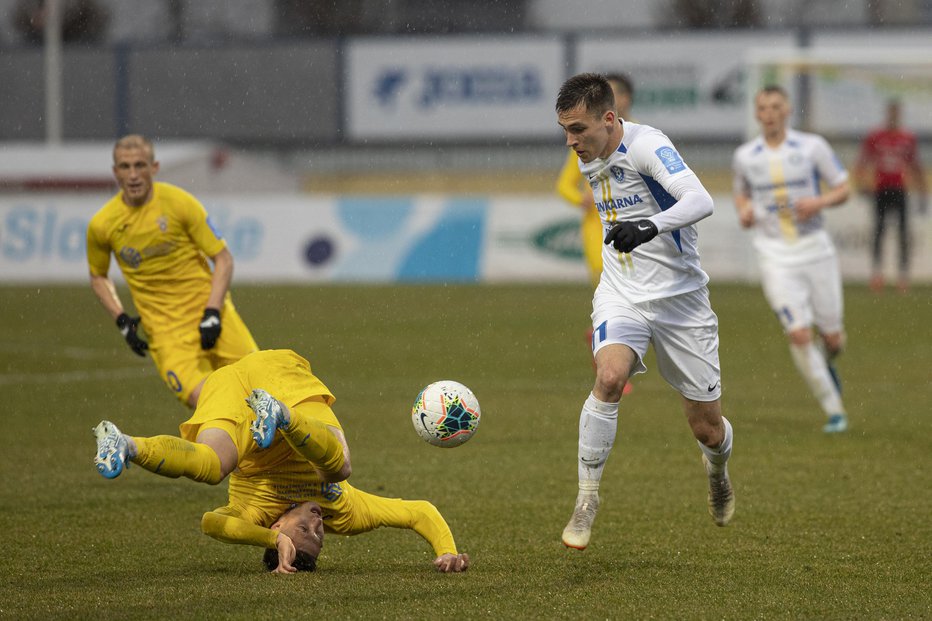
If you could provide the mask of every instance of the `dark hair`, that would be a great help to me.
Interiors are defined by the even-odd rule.
[[[306,571],[310,572],[315,571],[317,558],[303,551],[297,551],[296,557],[292,565],[299,571]],[[266,549],[263,558],[263,562],[269,571],[273,571],[279,566],[279,557],[277,549]]]
[[[315,570],[317,557],[303,551],[297,550],[295,559],[293,565],[297,571],[307,571],[311,572]],[[269,571],[273,571],[279,566],[279,557],[277,549],[266,549],[263,556],[263,562]],[[281,515],[279,519],[299,507],[301,503],[292,503]]]
[[[758,95],[763,94],[779,94],[789,101],[789,95],[786,89],[781,86],[773,84],[768,84],[763,87],[758,91]]]
[[[605,75],[596,73],[582,73],[568,79],[560,88],[556,103],[556,109],[558,113],[568,112],[580,106],[584,107],[588,112],[599,115],[608,110],[614,110],[615,103],[613,91]]]
[[[604,76],[609,82],[613,82],[621,86],[623,91],[630,97],[633,98],[634,94],[634,87],[630,77],[622,73],[609,73]]]

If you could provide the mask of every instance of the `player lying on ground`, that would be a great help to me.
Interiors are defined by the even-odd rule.
[[[345,481],[351,473],[350,453],[340,424],[330,407],[335,399],[325,385],[312,373],[308,362],[290,350],[258,351],[208,376],[195,413],[180,426],[181,436],[136,437],[122,434],[112,422],[102,420],[94,430],[97,441],[96,468],[105,478],[116,478],[130,462],[159,475],[217,484],[229,475],[229,504],[204,514],[201,526],[204,533],[226,543],[248,544],[267,548],[265,562],[276,574],[315,569],[325,532],[351,536],[383,526],[412,529],[431,544],[436,555],[434,564],[440,572],[461,572],[469,566],[468,554],[458,554],[449,526],[430,502],[383,498],[358,490]]]

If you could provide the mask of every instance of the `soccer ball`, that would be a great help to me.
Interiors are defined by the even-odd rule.
[[[469,388],[455,381],[443,380],[431,384],[424,388],[417,397],[412,408],[412,421],[415,429],[422,439],[432,445],[447,448],[459,446],[472,437],[478,426],[481,414],[479,404],[475,396]]]

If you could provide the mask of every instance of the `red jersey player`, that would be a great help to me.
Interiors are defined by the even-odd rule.
[[[907,206],[907,189],[912,181],[919,195],[921,213],[926,211],[927,189],[925,178],[920,162],[915,134],[901,127],[901,107],[898,101],[892,100],[887,104],[886,125],[870,132],[862,143],[855,174],[863,192],[873,194],[875,198],[876,216],[872,251],[873,271],[870,283],[873,290],[880,291],[884,285],[882,270],[882,242],[887,214],[897,217],[899,238],[899,268],[898,289],[903,293],[908,289],[909,253],[909,236]],[[873,171],[873,177],[868,175],[868,169]]]

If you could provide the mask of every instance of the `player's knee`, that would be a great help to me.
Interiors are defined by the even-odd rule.
[[[787,334],[789,340],[792,345],[801,346],[809,344],[812,340],[812,336],[811,331],[807,328],[803,329],[799,329],[791,331]]]
[[[845,344],[845,336],[843,332],[838,332],[836,333],[824,334],[823,339],[826,349],[830,356],[834,357],[843,351]]]
[[[597,392],[601,394],[615,396],[620,398],[622,390],[627,380],[627,373],[617,366],[613,365],[600,365],[597,370],[596,384]],[[617,399],[610,399],[610,401],[617,401]]]

